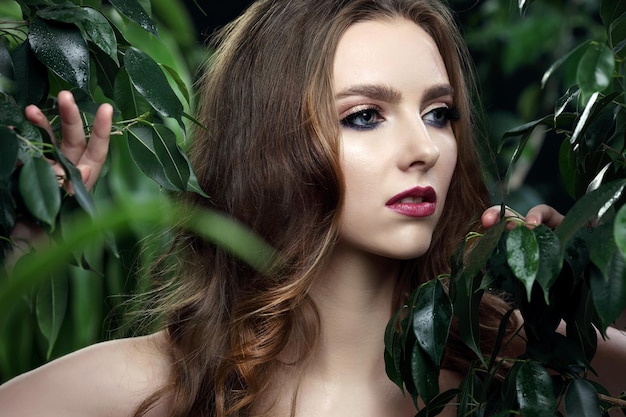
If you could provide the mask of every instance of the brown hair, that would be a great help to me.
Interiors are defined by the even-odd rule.
[[[470,98],[473,86],[467,53],[449,10],[436,0],[259,0],[240,17],[220,32],[216,40],[217,51],[208,64],[200,86],[199,119],[209,130],[196,130],[191,157],[201,187],[211,197],[189,196],[192,204],[224,211],[253,229],[278,251],[279,258],[268,273],[260,273],[222,249],[184,232],[177,237],[177,285],[165,302],[166,322],[172,366],[171,383],[144,403],[136,414],[144,413],[161,395],[171,400],[171,416],[245,416],[267,387],[280,355],[290,339],[297,341],[303,360],[315,344],[319,325],[315,307],[307,294],[316,273],[334,247],[343,192],[339,158],[339,125],[332,88],[332,64],[338,40],[348,27],[358,21],[404,17],[417,23],[433,37],[443,58],[462,118],[453,123],[459,155],[443,214],[427,255],[407,263],[399,283],[397,306],[402,302],[401,297],[418,284],[447,270],[452,251],[470,229],[476,229],[478,217],[489,201],[481,176],[472,134],[473,126]]]

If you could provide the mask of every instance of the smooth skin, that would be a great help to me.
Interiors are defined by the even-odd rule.
[[[321,416],[401,417],[415,415],[415,407],[386,376],[382,359],[384,329],[389,318],[399,260],[424,255],[442,209],[457,150],[450,126],[435,109],[452,106],[451,97],[438,87],[447,85],[447,76],[432,40],[419,26],[401,19],[365,22],[353,25],[340,40],[334,71],[336,92],[349,92],[337,94],[337,109],[342,131],[343,166],[347,191],[339,242],[329,262],[317,278],[310,292],[319,309],[322,328],[317,348],[309,363],[281,368],[275,378],[275,391],[257,405],[258,411],[265,411],[276,397],[272,416],[289,416],[296,387],[298,394],[296,413],[298,417]],[[108,416],[129,416],[143,399],[168,381],[169,363],[164,332],[151,336],[107,342],[81,350],[14,379],[0,388],[0,416]],[[59,102],[67,147],[64,151],[71,151],[90,187],[100,172],[108,144],[106,129],[110,129],[110,108],[104,107],[96,119],[98,138],[87,143],[76,123],[78,112],[70,96],[63,93]],[[391,196],[416,185],[433,187],[437,194],[437,209],[431,216],[408,218],[390,210],[385,204]],[[563,217],[549,206],[537,206],[527,214],[528,223],[556,226]],[[624,344],[610,342],[599,347],[603,363],[626,364]],[[458,386],[461,376],[444,369],[440,380],[441,390]],[[482,217],[483,225],[492,226],[499,218],[499,206],[486,211]],[[383,96],[353,86],[375,86],[402,93]],[[167,416],[167,398],[149,412],[149,416]],[[26,110],[29,119],[43,126],[47,124],[34,108]],[[355,129],[354,124],[377,124],[369,130]],[[447,407],[442,416],[456,416],[455,407]],[[615,386],[626,386],[625,380],[615,380]],[[443,94],[426,94],[434,88]],[[359,227],[367,227],[367,233],[361,233]]]

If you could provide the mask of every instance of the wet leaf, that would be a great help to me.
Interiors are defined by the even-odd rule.
[[[30,158],[23,163],[19,178],[19,189],[25,204],[32,215],[53,229],[56,217],[59,212],[61,204],[61,197],[56,177],[50,164],[42,158]]]
[[[554,230],[561,243],[561,248],[564,249],[571,238],[592,219],[602,217],[613,205],[621,195],[626,184],[626,180],[622,179],[610,182],[591,192],[585,195],[577,201],[564,218],[560,225]]]
[[[568,53],[556,61],[544,74],[542,78],[541,85],[543,89],[549,78],[562,66],[569,61],[574,61],[582,56],[590,45],[591,41],[585,41],[585,42],[573,49]]]
[[[540,363],[532,361],[527,361],[521,365],[515,379],[517,394],[517,398],[522,415],[534,416],[538,417],[543,416],[554,416],[556,409],[556,400],[553,393],[552,381],[548,372]]]
[[[0,126],[0,179],[8,177],[14,170],[17,164],[19,146],[18,139],[14,131],[4,126]]]
[[[110,3],[124,16],[140,25],[145,30],[158,38],[157,26],[148,14],[136,0],[110,0]]]
[[[441,283],[438,279],[433,279],[420,287],[413,315],[413,329],[419,345],[435,365],[440,366],[448,336],[452,315],[452,304]]]
[[[163,167],[166,175],[171,183],[175,185],[177,189],[185,192],[190,173],[189,166],[186,159],[183,154],[182,150],[178,147],[175,134],[164,125],[154,125],[153,141],[155,153],[160,163]]]
[[[46,355],[48,360],[51,358],[52,350],[55,344],[60,331],[67,308],[68,296],[68,282],[66,274],[50,275],[37,292],[36,305],[36,312],[39,328],[48,343],[48,347]]]
[[[626,205],[623,205],[618,211],[615,218],[614,223],[614,237],[617,247],[621,250],[622,254],[626,256]]]
[[[54,73],[74,87],[80,89],[89,94],[89,54],[87,44],[78,28],[72,24],[53,23],[35,17],[30,25],[29,42],[32,49],[39,60]]]
[[[89,39],[116,62],[118,62],[117,55],[117,42],[114,31],[106,17],[98,11],[90,7],[80,7],[71,3],[67,3],[59,5],[51,6],[41,10],[36,13],[40,18],[73,24],[80,23],[83,29],[85,37]]]
[[[114,90],[114,97],[121,113],[124,118],[129,119],[140,117],[141,115],[153,113],[153,110],[149,103],[138,93],[132,85],[127,72],[122,68],[118,73],[115,79]]]
[[[526,287],[528,301],[531,297],[531,293],[537,274],[539,267],[539,248],[536,237],[532,230],[526,227],[515,227],[508,235],[506,240],[507,262],[512,271],[515,275]]]
[[[456,295],[453,302],[454,308],[454,314],[458,322],[458,327],[461,338],[466,345],[475,352],[478,358],[485,363],[480,347],[480,330],[478,316],[479,305],[484,291],[478,289],[480,283],[480,279],[470,279],[469,275],[461,274],[461,277],[455,285],[462,287],[470,286],[470,291],[456,291]],[[468,279],[472,280],[469,283],[463,282]]]
[[[158,113],[165,117],[170,117],[176,119],[184,131],[184,126],[182,122],[183,110],[182,104],[170,86],[164,74],[158,64],[146,54],[131,46],[126,52],[124,60],[128,74],[133,85],[137,90]]]
[[[605,44],[593,43],[587,50],[579,62],[577,73],[577,82],[582,91],[589,94],[606,89],[611,83],[613,79],[613,73],[615,66],[615,58],[612,51]]]
[[[180,190],[177,186],[170,181],[160,160],[155,149],[154,140],[155,132],[151,127],[143,126],[133,126],[128,133],[128,144],[131,156],[141,171],[150,178],[166,189],[173,190]]]
[[[601,417],[602,415],[600,404],[597,392],[591,383],[583,379],[575,378],[569,384],[565,393],[565,410],[568,417]]]
[[[432,400],[435,396],[439,394],[439,386],[438,382],[439,376],[439,368],[432,363],[425,352],[424,353],[417,342],[413,347],[411,358],[411,371],[414,384],[417,389],[418,395],[427,403]]]
[[[589,281],[594,305],[598,315],[602,322],[602,331],[606,330],[606,327],[612,324],[622,313],[626,307],[626,264],[623,253],[615,247],[609,255],[605,265],[590,268],[590,277]]]
[[[563,265],[563,258],[559,240],[555,233],[549,228],[543,224],[536,227],[532,230],[535,235],[539,251],[539,263],[537,273],[536,280],[540,285],[544,292],[544,297],[547,304],[550,289],[558,277]]]
[[[23,42],[12,51],[12,56],[15,73],[14,84],[14,97],[17,102],[22,108],[29,104],[39,104],[46,96],[49,88],[47,71],[44,65],[38,61],[31,49],[28,42]]]

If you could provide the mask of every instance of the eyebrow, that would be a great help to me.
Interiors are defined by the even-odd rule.
[[[349,88],[340,92],[336,95],[336,99],[340,99],[352,96],[362,96],[381,101],[392,103],[398,103],[402,97],[402,93],[396,89],[385,85],[377,84],[362,84],[349,87]],[[454,98],[454,88],[448,84],[438,84],[428,88],[424,93],[422,100],[424,103],[438,98],[449,96]]]

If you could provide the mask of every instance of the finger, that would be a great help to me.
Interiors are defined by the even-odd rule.
[[[74,165],[78,164],[83,153],[87,145],[85,137],[83,122],[73,96],[69,91],[61,91],[58,95],[57,99],[59,108],[59,112],[61,120],[61,132],[62,136],[60,150]]]
[[[557,227],[563,220],[564,216],[552,207],[544,204],[540,204],[530,209],[526,216],[526,221],[528,225],[535,226],[543,224],[551,228]]]
[[[493,225],[497,223],[500,217],[501,206],[491,206],[482,213],[481,220],[482,226],[486,228],[492,227]]]
[[[94,120],[94,124],[88,144],[77,165],[81,172],[85,185],[88,190],[92,188],[99,176],[107,156],[110,139],[110,134],[112,125],[113,109],[110,104],[105,103],[100,106],[97,111]]]
[[[47,131],[52,141],[56,143],[54,134],[50,124],[47,118],[43,113],[36,105],[30,105],[25,108],[25,115],[28,121],[37,126],[42,128]]]

